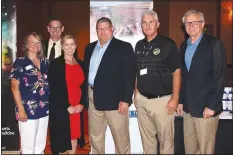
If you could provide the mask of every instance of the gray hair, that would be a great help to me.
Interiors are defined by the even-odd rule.
[[[183,17],[182,18],[183,25],[185,23],[185,19],[188,15],[193,14],[198,14],[199,15],[201,19],[200,20],[204,22],[205,22],[204,18],[204,14],[201,12],[194,9],[189,9],[191,10],[186,11]]]
[[[141,15],[141,19],[144,19],[142,18],[146,15],[152,15],[153,16],[155,20],[159,21],[158,16],[156,12],[151,10],[146,10],[148,11],[144,11]]]

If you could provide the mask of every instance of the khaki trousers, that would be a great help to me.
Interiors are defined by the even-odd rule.
[[[188,154],[214,154],[215,146],[215,140],[216,134],[219,118],[219,116],[208,118],[210,119],[198,118],[192,117],[189,112],[188,114],[184,112],[183,118],[184,128],[184,135],[185,153]]]
[[[159,98],[152,99],[148,99],[142,95],[138,92],[136,96],[135,104],[136,110],[137,108],[138,120],[139,128],[141,136],[144,153],[145,154],[157,154],[158,152],[158,142],[156,136],[157,134],[160,146],[160,154],[174,154],[174,124],[175,114],[169,115],[167,113],[166,106],[171,97],[171,95],[166,96]]]
[[[116,154],[130,154],[130,146],[129,125],[129,116],[128,114],[124,115],[118,114],[118,110],[106,111],[99,111],[95,109],[93,98],[93,91],[90,87],[88,90],[89,102],[88,117],[89,117],[88,121],[89,125],[89,132],[90,142],[92,149],[92,154],[105,154],[105,135],[107,127],[107,125],[109,125],[113,138],[115,145],[115,150]],[[107,103],[105,104],[109,104],[111,103]]]

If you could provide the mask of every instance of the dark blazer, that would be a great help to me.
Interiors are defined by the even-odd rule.
[[[46,40],[44,42],[44,47],[45,47],[44,51],[44,55],[47,59],[48,51],[48,46],[49,42],[50,41]]]
[[[71,145],[70,126],[70,115],[67,109],[70,106],[68,98],[68,94],[66,80],[65,64],[64,55],[61,55],[61,56],[53,60],[50,65],[48,73],[48,77],[50,92],[50,106],[49,111],[50,109],[49,122],[49,128],[50,134],[51,148],[52,152],[63,152],[71,149]],[[82,66],[82,62],[80,60],[76,59],[79,65]],[[81,97],[81,105],[83,99]]]
[[[191,114],[194,117],[203,117],[203,112],[206,107],[216,112],[214,116],[218,115],[222,110],[222,100],[224,89],[224,82],[226,75],[226,52],[222,42],[216,38],[212,36],[204,34],[196,50],[191,63],[189,72],[186,67],[185,60],[185,53],[187,46],[187,41],[184,41],[181,46],[180,51],[182,55],[182,78],[180,96],[180,104],[183,104],[184,111]]]
[[[132,96],[134,88],[136,75],[136,57],[133,50],[131,44],[117,39],[113,37],[106,50],[103,56],[96,75],[94,83],[93,95],[95,108],[98,110],[117,110],[120,100],[130,104],[132,103]],[[85,101],[88,108],[88,80],[90,60],[95,47],[98,41],[95,42],[88,44],[85,50],[84,61],[84,67],[86,80],[85,85],[85,90],[86,94]]]

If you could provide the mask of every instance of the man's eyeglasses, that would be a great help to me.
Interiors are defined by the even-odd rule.
[[[104,32],[110,30],[108,29],[112,27],[110,26],[111,27],[101,28],[97,28],[98,33],[99,32],[104,31]]]
[[[196,26],[200,23],[204,21],[193,21],[191,22],[185,22],[184,25],[187,26],[191,26],[189,25]]]
[[[51,26],[48,27],[52,30],[57,30],[62,28],[62,26],[55,27]]]

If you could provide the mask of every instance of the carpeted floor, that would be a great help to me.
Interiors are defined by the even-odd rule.
[[[86,145],[82,148],[81,149],[78,145],[77,152],[75,153],[80,154],[88,154],[90,151],[90,146],[88,134],[88,114],[86,109],[84,109],[84,129],[85,141]],[[48,131],[47,142],[45,150],[45,154],[51,154],[50,144],[49,133]]]
[[[90,146],[88,138],[88,135],[85,135],[85,139],[86,145],[82,148],[81,148],[78,146],[76,154],[88,154],[90,151]],[[45,150],[45,154],[51,154],[50,143],[49,136],[48,134],[47,141],[47,142]]]

